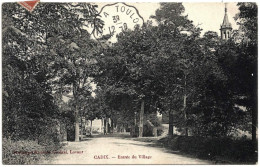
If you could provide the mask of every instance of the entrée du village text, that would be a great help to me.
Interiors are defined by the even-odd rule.
[[[152,156],[144,155],[130,155],[132,156],[128,155],[117,155],[115,158],[114,156],[110,157],[109,155],[96,155],[95,154],[94,159],[109,159],[113,158],[120,159],[152,159]]]

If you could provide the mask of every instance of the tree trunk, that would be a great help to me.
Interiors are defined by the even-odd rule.
[[[134,118],[135,116],[134,120],[135,118],[134,122],[134,126],[138,125],[137,124],[137,114],[136,116],[137,112],[135,112],[135,114]]]
[[[256,129],[257,131],[256,126],[256,121],[257,123],[256,119],[256,115],[255,111],[252,111],[252,141],[255,145],[256,141]]]
[[[104,132],[105,136],[107,132],[106,130],[106,126],[107,122],[106,124],[107,121],[105,117],[104,119]]]
[[[109,120],[110,119],[106,118],[106,132],[108,135],[109,131]]]
[[[184,83],[185,81],[184,86],[184,94],[183,101],[184,99],[183,104],[183,108],[184,116],[185,130],[185,136],[188,136],[188,133],[187,120],[186,105],[187,98],[186,89],[186,84],[187,86],[186,79],[186,74],[185,76],[185,80]]]
[[[82,128],[83,130],[82,121],[82,116],[80,116],[80,124],[81,126],[79,134],[80,134],[80,139],[79,137],[80,141],[82,141],[83,136],[83,132]]]
[[[101,118],[101,132],[102,134],[102,129],[104,133],[104,129],[103,130],[104,125],[104,120],[105,119]]]
[[[79,110],[78,106],[79,108],[78,103],[78,95],[77,93],[78,87],[76,83],[73,83],[73,93],[74,99],[76,103],[75,108],[75,142],[79,142]]]
[[[111,131],[112,135],[114,131],[114,122],[112,118],[111,120]]]
[[[90,131],[90,136],[92,136],[92,121],[91,119]]]
[[[188,136],[188,132],[187,121],[186,106],[186,99],[187,97],[185,93],[184,98],[184,111],[183,109],[184,113],[185,129],[185,136]]]
[[[141,105],[140,117],[139,132],[139,137],[143,137],[143,123],[144,109],[144,100],[142,100]]]
[[[257,110],[257,95],[255,95],[253,99],[254,101],[254,103],[252,111],[252,142],[254,146],[255,150],[257,150],[257,137],[256,139],[257,133],[256,135],[257,131],[257,125],[258,127],[257,119],[258,115]]]
[[[169,136],[173,136],[173,113],[171,109],[169,111],[169,129],[168,134]]]
[[[185,136],[188,136],[188,129],[189,128],[185,127]]]
[[[79,114],[78,107],[76,104],[75,111],[75,142],[79,142],[79,120],[78,116]]]

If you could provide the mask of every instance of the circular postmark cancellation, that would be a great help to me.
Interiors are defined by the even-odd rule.
[[[140,25],[138,26],[143,26],[144,21],[143,17],[139,14],[139,12],[136,7],[129,5],[125,3],[119,2],[120,3],[115,3],[106,5],[102,7],[99,14],[100,14],[101,18],[104,22],[103,32],[102,35],[111,35],[111,41],[115,41],[116,39],[116,35],[125,30],[129,29],[133,30],[135,26]]]

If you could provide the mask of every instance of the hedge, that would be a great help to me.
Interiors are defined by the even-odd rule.
[[[198,158],[206,159],[222,163],[242,163],[251,164],[257,162],[257,153],[254,148],[251,140],[245,139],[237,139],[235,140],[227,137],[223,138],[208,138],[193,136],[181,136],[173,135],[175,136],[163,138],[158,141],[158,145],[159,144],[170,149],[193,155]]]

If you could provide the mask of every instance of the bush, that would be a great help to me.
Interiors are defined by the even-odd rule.
[[[75,127],[72,123],[70,126],[67,126],[67,140],[70,141],[75,141]]]
[[[257,156],[254,150],[253,144],[250,140],[244,139],[234,140],[230,138],[206,138],[194,136],[178,136],[176,135],[171,137],[167,137],[159,140],[158,143],[173,150],[178,150],[184,153],[192,154],[199,158],[207,159],[215,161],[229,162],[250,163],[257,163]]]
[[[136,124],[135,126],[132,126],[131,131],[130,133],[131,137],[138,137],[139,135],[139,128]]]
[[[42,154],[31,154],[32,151],[44,151],[45,149],[44,147],[40,145],[35,141],[25,141],[27,140],[19,141],[15,141],[15,142],[9,139],[3,138],[3,164],[35,164],[42,159]]]
[[[163,127],[159,126],[161,127],[157,127],[157,136],[161,136],[163,133],[164,132]]]
[[[144,137],[148,137],[153,136],[153,133],[152,128],[147,125],[144,125],[143,128],[143,135]]]
[[[14,141],[9,139],[3,138],[2,143],[3,148],[2,159],[3,164],[9,165],[12,164],[17,164],[21,165],[26,164],[36,164],[50,156],[51,151],[53,151],[57,150],[62,146],[58,144],[57,143],[52,145],[44,146],[37,143],[37,141],[26,140]]]

